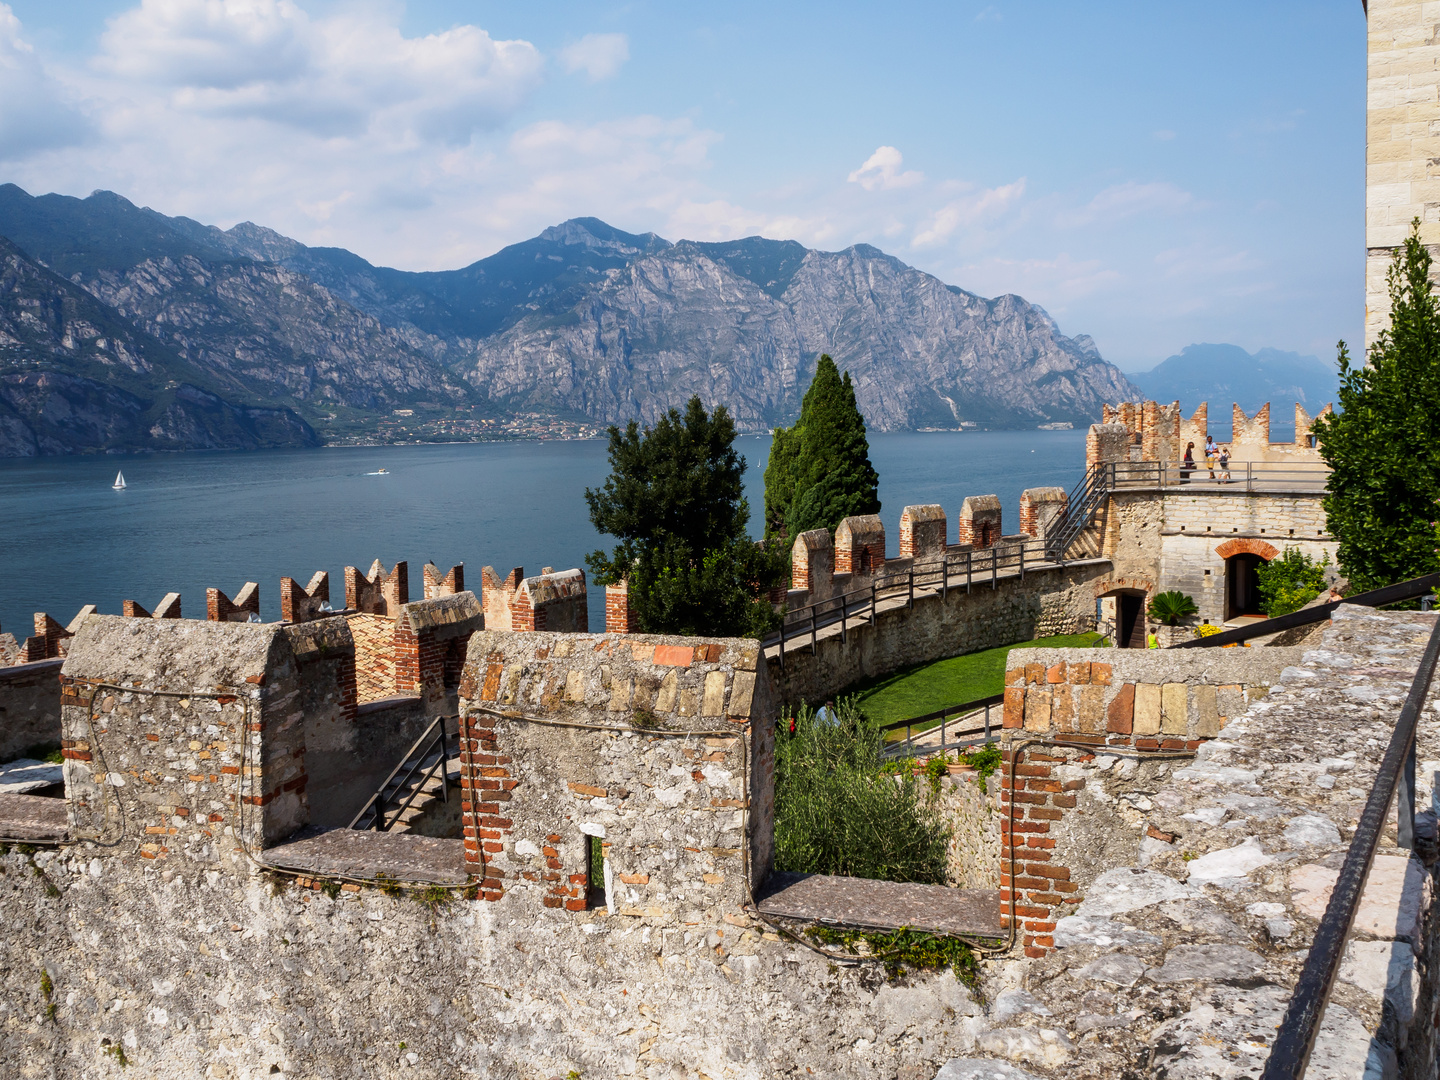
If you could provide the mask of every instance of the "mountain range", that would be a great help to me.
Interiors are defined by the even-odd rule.
[[[311,247],[248,221],[227,230],[136,206],[115,193],[34,196],[9,183],[0,192],[0,457],[113,449],[310,445],[348,435],[395,437],[398,413],[409,431],[430,424],[454,432],[523,412],[600,422],[652,421],[693,394],[730,408],[741,430],[761,430],[792,421],[821,352],[852,374],[860,407],[872,431],[969,426],[1022,427],[1096,419],[1102,403],[1135,397],[1137,389],[1083,336],[1065,337],[1044,310],[1012,294],[989,300],[938,280],[866,244],[828,253],[761,237],[706,244],[621,231],[593,218],[573,219],[460,270],[418,273],[375,266],[343,248]]]
[[[1212,423],[1228,426],[1230,405],[1235,403],[1252,414],[1267,402],[1272,403],[1272,426],[1287,430],[1293,423],[1292,404],[1299,403],[1313,415],[1335,400],[1338,383],[1338,367],[1314,357],[1264,347],[1253,354],[1233,344],[1194,344],[1145,372],[1131,373],[1128,378],[1150,399],[1165,402],[1178,400],[1188,415],[1203,401],[1209,401]]]

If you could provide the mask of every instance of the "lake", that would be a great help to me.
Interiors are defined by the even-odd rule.
[[[343,603],[343,566],[408,560],[412,599],[423,595],[422,565],[433,560],[443,571],[463,560],[469,587],[479,592],[481,566],[492,565],[503,575],[516,565],[529,572],[584,566],[583,555],[607,544],[589,523],[583,490],[601,485],[608,471],[605,441],[600,440],[336,448],[290,451],[0,459],[0,628],[22,640],[32,632],[32,612],[45,611],[64,625],[87,602],[117,615],[125,598],[152,609],[168,591],[179,591],[186,617],[204,617],[206,587],[217,587],[233,598],[248,579],[260,583],[263,617],[279,619],[278,579],[289,575],[304,585],[316,570],[330,571],[332,602]],[[1083,473],[1085,430],[879,434],[870,437],[890,555],[898,554],[898,520],[906,504],[940,503],[954,523],[964,496],[995,493],[1003,500],[1005,531],[1016,531],[1021,490],[1044,485],[1073,486]],[[745,487],[752,509],[752,531],[759,534],[769,436],[746,435],[735,444],[749,462]],[[591,630],[603,629],[604,595],[591,595]],[[111,490],[116,470],[124,469],[128,489]]]

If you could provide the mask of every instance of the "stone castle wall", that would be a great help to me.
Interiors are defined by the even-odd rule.
[[[1428,5],[1418,0],[1369,0],[1367,7],[1368,64],[1366,106],[1366,221],[1365,349],[1389,326],[1390,306],[1386,277],[1395,249],[1405,241],[1413,218],[1420,218],[1420,236],[1433,255],[1440,251],[1440,178],[1436,178],[1434,162],[1440,158],[1440,46],[1434,34],[1435,17]]]

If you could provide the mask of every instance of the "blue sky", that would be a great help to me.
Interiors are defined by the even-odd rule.
[[[1336,338],[1359,341],[1363,319],[1364,19],[1359,2],[1134,4],[984,3],[343,3],[318,0],[12,0],[0,4],[0,176],[33,192],[114,189],[139,203],[226,226],[249,218],[309,243],[342,245],[376,262],[417,270],[460,266],[570,216],[595,215],[625,229],[706,240],[760,234],[833,250],[863,241],[983,296],[1015,291],[1051,311],[1065,333],[1093,335],[1103,355],[1128,371],[1145,369],[1193,341],[1224,341],[1332,356]]]

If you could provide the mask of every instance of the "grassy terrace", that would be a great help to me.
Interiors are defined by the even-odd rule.
[[[1093,647],[1100,638],[1099,634],[1087,633],[1041,638],[976,652],[907,669],[872,682],[859,684],[855,689],[860,695],[858,704],[869,717],[883,724],[930,713],[954,705],[1002,692],[1007,656],[1011,650],[1042,647]]]

